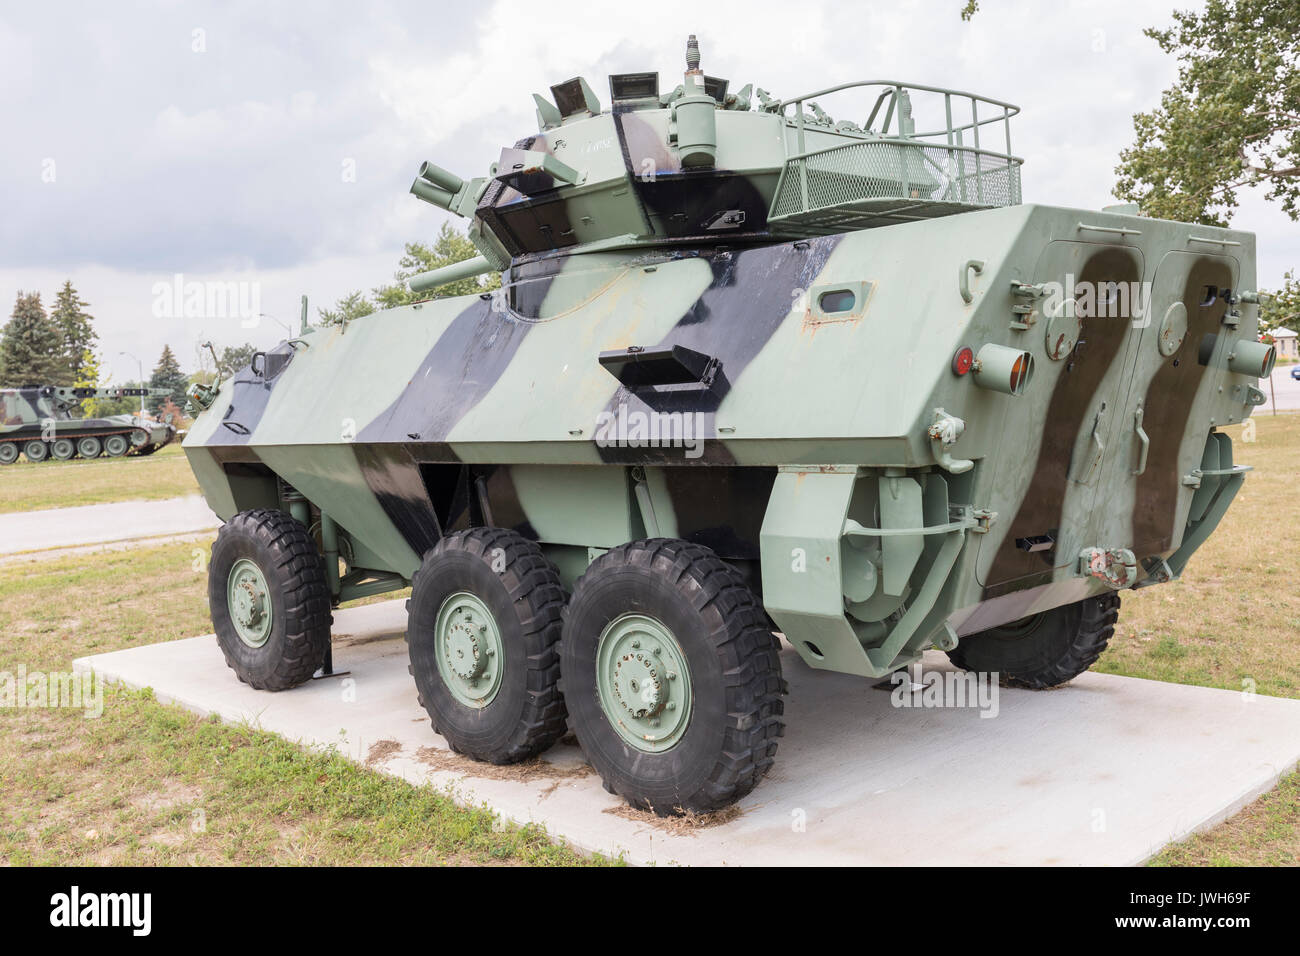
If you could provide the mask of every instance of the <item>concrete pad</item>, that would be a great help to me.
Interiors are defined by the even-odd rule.
[[[218,528],[221,523],[200,494],[156,501],[130,501],[0,515],[0,555],[167,535],[176,535]]]
[[[413,782],[447,786],[462,804],[487,805],[512,821],[537,823],[579,849],[622,855],[630,862],[667,864],[1126,865],[1141,863],[1166,844],[1220,821],[1274,785],[1300,759],[1300,702],[1092,673],[1052,692],[1001,690],[996,718],[983,718],[975,708],[895,708],[890,693],[863,679],[811,670],[787,647],[782,662],[791,689],[786,705],[787,729],[773,770],[728,823],[681,832],[627,807],[605,792],[574,746],[558,745],[544,757],[549,766],[513,776],[450,754],[419,706],[407,666],[403,602],[395,601],[336,612],[334,665],[351,673],[274,695],[250,690],[227,669],[212,636],[85,657],[74,665],[135,687],[151,686],[160,699],[232,721],[244,720],[312,746],[336,746],[354,759]],[[942,654],[926,658],[928,669],[951,670]]]

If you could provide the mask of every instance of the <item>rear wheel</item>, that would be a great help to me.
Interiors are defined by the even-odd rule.
[[[720,809],[749,793],[772,765],[782,729],[783,691],[777,640],[768,626],[762,608],[737,571],[705,547],[674,539],[654,539],[622,545],[597,558],[578,582],[566,613],[560,657],[564,691],[578,741],[607,788],[633,805],[665,815],[681,811],[708,812]]]
[[[453,750],[493,764],[515,763],[544,751],[565,733],[566,712],[559,688],[558,642],[565,594],[557,572],[536,543],[505,529],[478,528],[445,537],[427,553],[413,580],[408,609],[410,667],[422,704],[432,720],[434,730],[446,738]]]
[[[13,464],[18,458],[20,453],[20,449],[17,443],[13,442],[0,443],[0,465],[4,465]]]
[[[1040,613],[1015,622],[962,638],[956,648],[948,653],[950,660],[963,670],[997,674],[1004,685],[1033,689],[1043,689],[1061,685],[1083,673],[1095,663],[1113,635],[1120,604],[1119,595],[1112,592]]]
[[[84,459],[93,459],[99,456],[103,447],[101,440],[97,437],[91,436],[80,438],[77,443],[77,452],[80,457]]]
[[[105,455],[114,458],[124,456],[130,448],[130,444],[126,436],[120,434],[107,436],[104,440],[103,450]]]
[[[330,594],[326,583],[324,562],[306,528],[283,511],[264,509],[238,513],[222,527],[213,546],[209,570],[208,597],[216,636],[226,660],[239,679],[257,689],[276,691],[294,687],[310,679],[323,663],[330,639]]]
[[[67,461],[74,457],[76,450],[76,445],[72,438],[57,438],[49,445],[51,458],[61,461]]]
[[[30,462],[42,462],[48,458],[50,449],[48,445],[42,441],[38,440],[31,440],[26,443],[23,448],[23,453]]]

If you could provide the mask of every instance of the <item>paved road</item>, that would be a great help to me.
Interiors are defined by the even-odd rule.
[[[1278,411],[1291,410],[1300,410],[1300,380],[1291,378],[1291,370],[1298,367],[1293,365],[1275,367],[1272,377],[1272,391],[1269,382],[1263,382],[1260,386],[1267,399],[1266,403],[1255,411],[1256,415],[1272,411],[1274,394],[1276,394],[1276,407]]]
[[[177,535],[217,528],[221,524],[200,495],[155,501],[133,501],[0,515],[0,554],[52,549],[165,535]]]

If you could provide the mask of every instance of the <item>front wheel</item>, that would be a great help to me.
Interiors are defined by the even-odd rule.
[[[704,813],[722,809],[750,792],[772,765],[783,726],[783,688],[777,643],[760,606],[738,571],[705,547],[674,539],[652,539],[621,545],[598,557],[578,582],[566,612],[560,657],[565,697],[579,744],[607,787],[634,806],[664,815],[685,811]]]
[[[1061,685],[1088,670],[1097,660],[1113,635],[1120,604],[1119,595],[1111,592],[1039,613],[1015,622],[962,638],[956,648],[948,653],[950,660],[964,670],[998,675],[1002,684],[1031,689],[1044,689]]]
[[[213,546],[209,572],[209,604],[217,639],[228,665],[242,681],[257,689],[279,691],[305,683],[323,664],[330,640],[331,604],[323,560],[306,528],[288,514],[277,510],[263,509],[238,513],[222,527]]]
[[[413,580],[407,615],[410,667],[421,702],[434,726],[455,751],[495,765],[518,762],[546,750],[565,733],[566,713],[558,685],[559,669],[556,649],[565,594],[556,570],[537,545],[513,531],[497,528],[477,528],[444,537],[426,554]]]

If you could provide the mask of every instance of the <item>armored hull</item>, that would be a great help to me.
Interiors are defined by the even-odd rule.
[[[783,120],[781,103],[760,119],[775,135],[736,157],[745,177],[723,168],[729,138],[721,98],[714,133],[688,136],[691,123],[649,98],[641,122],[671,161],[653,188],[637,181],[626,108],[565,123],[563,87],[553,116],[538,107],[544,136],[504,151],[491,180],[468,184],[426,164],[413,192],[449,208],[471,210],[486,265],[505,255],[499,292],[418,303],[305,333],[201,399],[205,406],[184,446],[209,503],[223,520],[252,515],[214,568],[213,601],[233,608],[226,657],[245,680],[278,686],[243,659],[248,627],[267,627],[275,584],[233,579],[239,535],[296,535],[304,553],[323,555],[320,596],[327,603],[412,584],[412,669],[434,723],[458,748],[489,760],[517,759],[548,744],[566,703],[585,751],[611,788],[639,806],[711,809],[744,794],[770,765],[780,727],[780,680],[771,633],[778,630],[810,666],[879,678],[940,647],[962,666],[1032,686],[1060,684],[1096,659],[1116,618],[1119,591],[1172,580],[1220,520],[1244,477],[1220,428],[1248,417],[1274,354],[1258,342],[1253,235],[1107,212],[1018,204],[1018,161],[973,159],[974,180],[926,159],[910,119],[889,143],[815,113]],[[609,123],[623,158],[582,170],[553,162],[557,142],[577,143],[596,121]],[[512,718],[498,718],[514,644],[530,650]],[[619,219],[622,199],[640,195],[640,224]],[[810,145],[806,122],[849,142]],[[703,160],[685,142],[716,138],[716,157]],[[580,196],[610,181],[602,214]],[[507,589],[473,576],[484,561]],[[709,230],[731,215],[727,242]],[[729,741],[717,756],[702,740]]]
[[[140,389],[106,389],[42,386],[0,390],[0,464],[12,464],[25,454],[29,461],[66,460],[73,458],[120,457],[130,454],[147,455],[172,442],[177,432],[171,422],[161,422],[130,415],[119,415],[102,418],[76,418],[71,412],[82,399],[97,397],[123,397],[153,394],[158,390]]]

